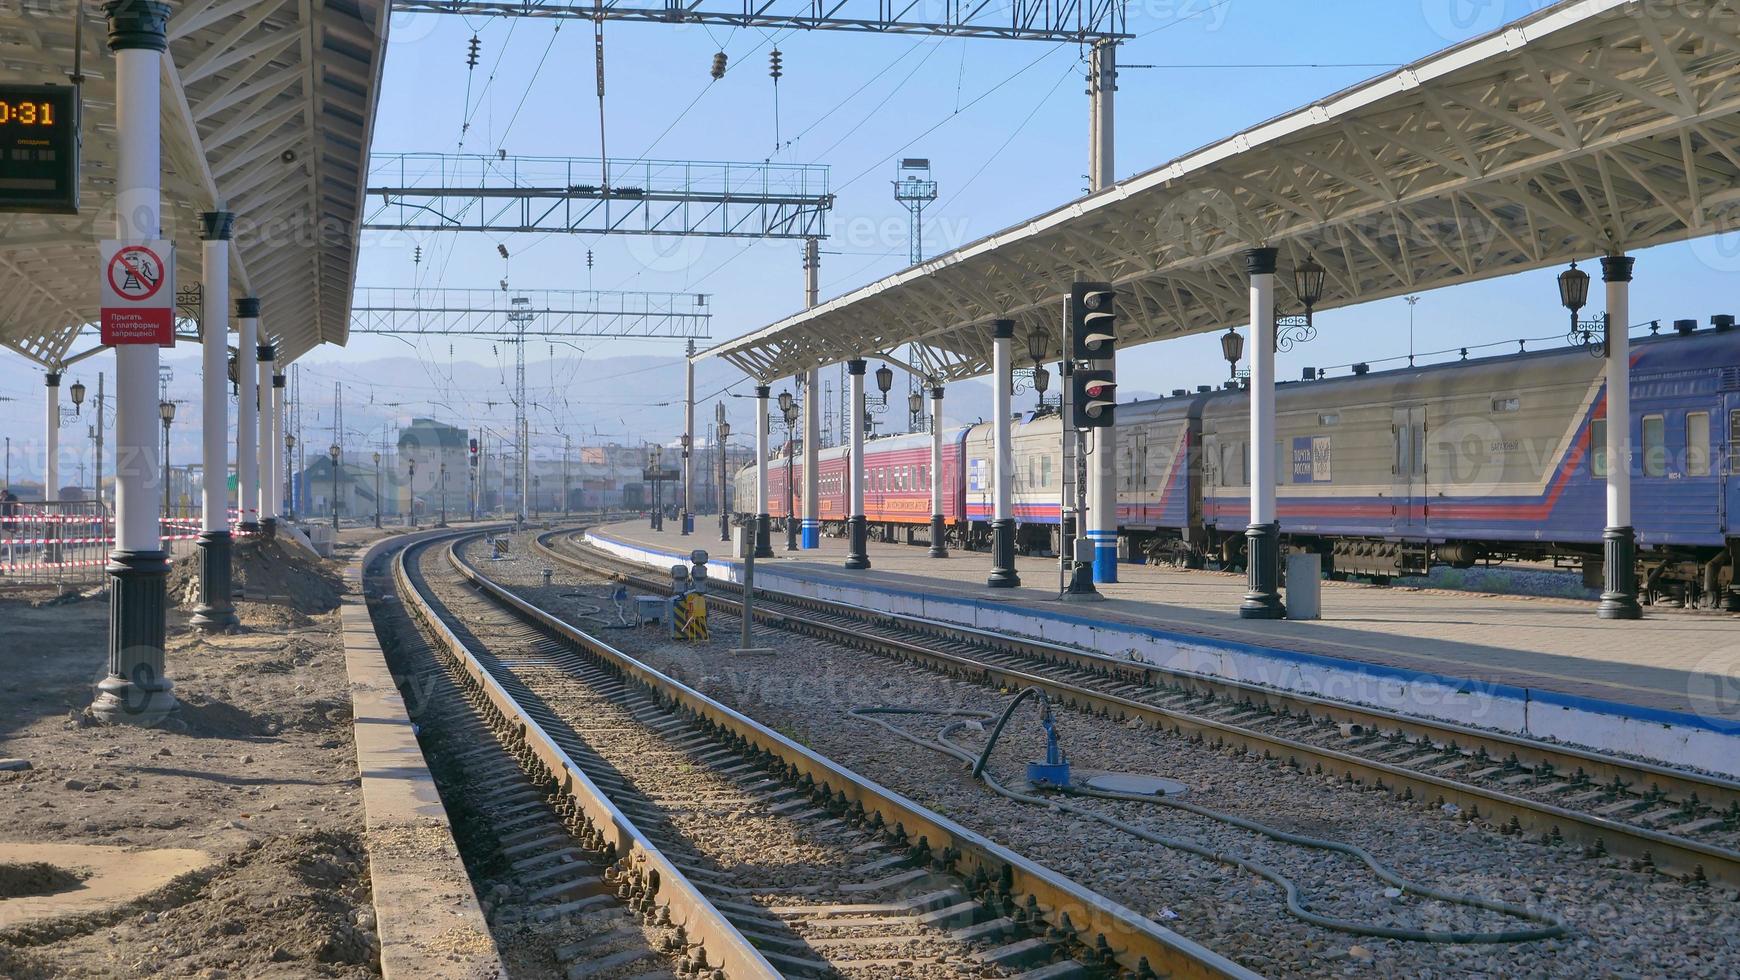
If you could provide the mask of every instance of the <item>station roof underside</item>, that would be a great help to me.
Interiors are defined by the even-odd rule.
[[[1290,270],[1311,255],[1329,272],[1317,311],[1720,232],[1740,224],[1740,10],[1721,0],[1578,0],[1553,5],[1507,27],[1281,116],[1091,195],[697,355],[721,357],[764,381],[854,357],[884,354],[906,361],[900,348],[914,344],[915,368],[944,381],[970,378],[990,371],[992,319],[1014,318],[1019,351],[1032,331],[1044,330],[1055,353],[1070,283],[1109,280],[1120,289],[1119,343],[1127,345],[1226,329],[1250,321],[1244,251],[1263,244],[1280,249],[1279,309],[1297,312]]]
[[[357,231],[387,30],[388,0],[190,0],[174,4],[162,79],[163,233],[177,244],[177,282],[183,288],[200,280],[199,213],[221,206],[237,214],[231,255],[232,296],[253,295],[262,301],[262,340],[276,342],[280,359],[293,359],[322,342],[345,343],[358,250]],[[61,363],[98,315],[98,243],[115,235],[114,196],[117,155],[114,66],[99,5],[7,4],[0,8],[0,78],[16,83],[65,84],[74,64],[74,10],[84,9],[81,198],[79,215],[0,214],[0,342],[45,366]]]

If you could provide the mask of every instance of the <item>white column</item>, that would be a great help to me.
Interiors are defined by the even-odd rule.
[[[770,533],[771,529],[769,510],[769,404],[770,386],[763,384],[756,387],[756,422],[755,441],[757,457],[756,464],[756,557],[772,557]]]
[[[992,568],[988,580],[991,587],[1012,587],[1020,584],[1014,565],[1015,541],[1015,523],[1012,506],[1014,463],[1012,443],[1012,398],[1013,370],[1012,341],[1015,324],[1013,320],[1001,319],[993,323],[993,473]]]
[[[1605,367],[1607,412],[1606,441],[1607,474],[1606,479],[1606,523],[1608,527],[1630,527],[1632,523],[1630,485],[1632,465],[1629,340],[1627,326],[1629,322],[1629,290],[1632,260],[1627,257],[1607,257],[1603,262],[1610,345]]]
[[[1601,619],[1639,619],[1643,614],[1637,598],[1636,535],[1632,523],[1630,484],[1633,466],[1631,433],[1629,325],[1629,288],[1635,260],[1625,255],[1610,255],[1602,258],[1608,322],[1608,346],[1606,365],[1606,526],[1603,533],[1603,566],[1604,586],[1597,610]]]
[[[203,291],[201,317],[201,425],[202,465],[205,476],[202,491],[202,532],[228,534],[227,503],[228,450],[227,367],[229,284],[228,262],[233,217],[229,212],[206,212],[202,247]]]
[[[1274,277],[1272,264],[1270,272],[1252,274],[1250,285],[1251,318],[1250,417],[1250,524],[1273,524],[1276,519],[1276,488],[1273,455],[1275,434],[1274,299]]]
[[[849,453],[846,463],[846,473],[849,485],[848,548],[845,567],[849,569],[867,569],[871,566],[867,553],[867,529],[864,511],[865,481],[866,476],[864,454],[865,395],[864,380],[866,365],[863,359],[848,360],[850,412],[847,420]]]
[[[116,547],[107,566],[111,578],[107,676],[100,682],[90,712],[102,722],[156,725],[176,707],[164,662],[167,568],[158,521],[161,476],[158,443],[158,347],[147,344],[127,344],[116,347]],[[117,240],[157,239],[161,233],[161,88],[167,48],[168,3],[147,0],[112,0],[105,5],[109,45],[115,56],[114,79],[117,154],[114,172]]]
[[[259,299],[245,296],[238,301],[237,379],[238,387],[238,444],[237,465],[238,487],[238,520],[244,530],[257,530],[258,524],[259,474],[258,470],[256,365],[258,320],[260,313]]]
[[[930,393],[932,402],[931,415],[931,453],[930,476],[931,510],[931,542],[929,550],[930,557],[947,557],[945,537],[944,458],[943,385],[939,382],[932,386]]]
[[[50,370],[45,376],[46,397],[44,483],[44,500],[48,502],[58,501],[60,487],[59,454],[61,374],[59,370]]]
[[[274,517],[271,501],[272,493],[272,461],[276,456],[272,444],[272,425],[273,411],[271,386],[275,348],[262,338],[257,347],[257,395],[258,399],[256,461],[256,472],[258,483],[255,500],[256,520],[263,521]]]
[[[1286,614],[1279,593],[1279,528],[1277,523],[1275,461],[1275,349],[1274,284],[1277,252],[1265,246],[1246,251],[1246,265],[1250,280],[1251,339],[1249,468],[1250,472],[1250,525],[1246,531],[1247,590],[1239,611],[1241,618],[1278,619]]]

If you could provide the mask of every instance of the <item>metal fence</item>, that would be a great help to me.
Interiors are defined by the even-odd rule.
[[[109,552],[114,548],[114,516],[106,504],[98,501],[32,502],[0,501],[0,586],[35,585],[90,586],[106,583]],[[199,519],[162,519],[160,534],[173,562],[192,555],[200,529]]]

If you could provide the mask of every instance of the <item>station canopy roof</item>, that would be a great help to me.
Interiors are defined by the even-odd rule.
[[[1740,222],[1740,8],[1723,0],[1579,0],[1554,4],[1513,24],[1239,133],[1048,213],[915,266],[698,355],[721,357],[766,381],[858,355],[903,359],[909,343],[922,372],[949,381],[989,372],[992,319],[1015,318],[1019,352],[1031,331],[1044,330],[1055,353],[1069,287],[1074,280],[1109,281],[1119,287],[1119,342],[1126,345],[1225,329],[1250,320],[1244,250],[1264,244],[1279,248],[1278,309],[1298,313],[1291,270],[1311,256],[1328,271],[1318,311],[1729,230]],[[1125,103],[1126,119],[1142,108]]]
[[[389,0],[187,0],[173,4],[162,80],[163,230],[177,245],[177,285],[184,290],[200,281],[199,213],[221,205],[236,214],[231,296],[253,295],[261,299],[263,339],[278,343],[280,359],[292,359],[322,342],[345,343],[357,256],[357,216],[363,201],[366,161],[378,95]],[[65,84],[74,67],[75,11],[83,9],[81,213],[73,215],[0,214],[0,342],[46,366],[66,360],[84,328],[98,320],[98,241],[115,236],[114,191],[117,156],[114,73],[100,4],[0,4],[0,78],[12,83]]]

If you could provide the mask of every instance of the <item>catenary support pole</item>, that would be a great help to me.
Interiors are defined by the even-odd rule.
[[[1250,476],[1250,514],[1246,537],[1248,588],[1238,612],[1243,619],[1276,619],[1285,617],[1285,608],[1279,595],[1279,526],[1277,521],[1275,469],[1275,366],[1274,285],[1278,250],[1267,247],[1249,249],[1245,255],[1250,284],[1251,335],[1249,468]]]
[[[1117,513],[1116,464],[1118,449],[1118,432],[1115,426],[1094,430],[1089,473],[1089,510],[1083,531],[1093,545],[1093,581],[1100,583],[1114,583],[1118,579],[1117,545],[1118,522]],[[1090,189],[1097,192],[1114,183],[1114,96],[1116,89],[1116,40],[1105,39],[1093,43],[1090,56],[1089,91],[1091,99]],[[1090,362],[1089,369],[1115,371],[1115,356]]]
[[[684,421],[682,446],[682,511],[679,519],[681,536],[692,533],[694,492],[693,471],[693,456],[698,444],[694,436],[695,404],[696,397],[694,353],[696,344],[691,339],[687,346],[687,357],[685,362],[686,388]]]
[[[1019,587],[1020,580],[1015,568],[1015,543],[1016,523],[1013,515],[1012,490],[1014,471],[1012,440],[1012,393],[1013,375],[1012,343],[1015,324],[1014,320],[1000,319],[993,323],[993,473],[992,568],[986,583],[993,588]]]
[[[238,330],[237,358],[238,410],[238,520],[243,534],[258,532],[259,475],[257,437],[258,398],[256,361],[258,354],[257,342],[260,301],[253,297],[242,297],[237,304]]]
[[[201,371],[201,433],[203,480],[201,503],[202,528],[197,542],[201,574],[201,600],[190,621],[197,628],[210,633],[228,631],[239,625],[232,601],[231,538],[227,513],[228,433],[227,353],[228,349],[229,277],[228,262],[234,215],[225,211],[212,211],[201,215],[202,242]]]
[[[44,501],[51,504],[59,500],[61,483],[59,466],[60,458],[59,436],[60,432],[60,401],[62,376],[60,370],[49,370],[45,376],[45,390],[46,394],[43,496]],[[51,506],[45,522],[45,537],[52,539],[61,537],[62,525],[55,518],[59,516]],[[44,555],[48,562],[61,562],[62,552],[58,542],[51,540],[45,547]]]
[[[272,441],[272,423],[273,411],[271,382],[275,355],[275,345],[262,341],[256,347],[258,412],[257,419],[256,468],[258,483],[255,506],[262,532],[270,537],[276,528],[271,504],[275,453]]]
[[[1606,367],[1606,429],[1606,527],[1604,531],[1604,589],[1597,609],[1601,619],[1640,619],[1642,612],[1637,598],[1636,541],[1631,515],[1630,482],[1632,472],[1630,392],[1629,315],[1629,290],[1635,259],[1627,255],[1608,255],[1601,262],[1606,294],[1609,345]]]
[[[286,376],[280,371],[272,376],[272,423],[266,453],[271,465],[270,494],[271,508],[268,516],[281,522],[285,513],[285,458],[283,450],[285,429]]]
[[[805,549],[815,549],[820,547],[819,475],[820,425],[823,410],[819,368],[812,368],[804,375],[803,426],[803,477],[801,545]],[[806,239],[804,248],[805,298],[806,309],[815,307],[819,300],[819,240],[813,237]]]
[[[104,722],[156,725],[175,709],[173,686],[165,674],[166,595],[167,557],[162,548],[158,518],[158,347],[147,344],[127,344],[116,348],[116,546],[110,557],[110,627],[107,676],[99,683],[90,714]],[[110,0],[104,6],[115,63],[114,77],[117,155],[115,172],[117,239],[148,240],[160,236],[161,114],[160,96],[170,5],[158,0]]]
[[[849,452],[844,463],[849,485],[848,550],[844,568],[856,570],[869,569],[871,565],[867,552],[867,522],[864,505],[864,487],[866,475],[864,465],[865,376],[866,362],[859,357],[848,361],[850,411],[848,421]]]
[[[930,538],[929,558],[948,558],[946,538],[944,487],[944,437],[943,408],[944,386],[938,382],[929,389],[932,401],[931,426],[931,461],[929,475],[931,499]]]
[[[756,467],[757,493],[756,505],[755,550],[757,557],[769,558],[774,556],[771,544],[771,520],[769,510],[769,402],[770,386],[764,384],[756,386],[756,433],[755,443],[757,455]]]

